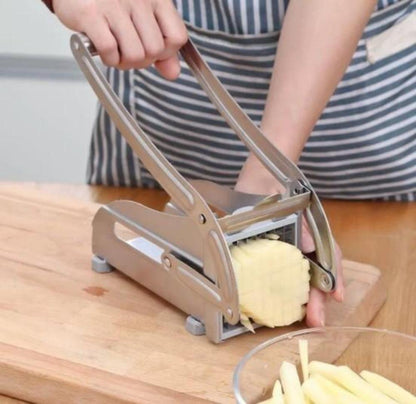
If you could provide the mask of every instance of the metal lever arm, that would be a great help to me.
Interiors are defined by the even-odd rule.
[[[214,264],[209,259],[205,264],[205,273],[219,283],[224,317],[230,324],[235,324],[239,320],[238,299],[236,291],[236,282],[226,242],[222,236],[222,232],[211,210],[203,198],[195,189],[168,161],[129,113],[117,96],[92,58],[96,51],[90,40],[84,34],[73,34],[71,38],[71,46],[74,56],[87,79],[112,120],[131,147],[152,175],[168,193],[176,206],[197,225],[201,233],[202,240],[216,239],[216,245],[204,249],[205,253],[214,257]],[[215,254],[219,255],[221,259],[215,259]],[[215,292],[216,287],[212,286],[212,292]]]
[[[334,250],[334,244],[330,228],[324,211],[318,197],[307,179],[297,166],[288,159],[269,141],[241,108],[224,87],[205,62],[190,40],[181,48],[180,53],[189,66],[192,72],[213,103],[229,125],[269,171],[286,187],[286,191],[291,195],[304,192],[305,187],[311,193],[310,205],[306,212],[306,217],[314,238],[316,247],[316,257],[319,263],[311,262],[313,270],[312,283],[323,291],[330,291],[335,288],[336,274],[336,266]]]
[[[320,201],[311,187],[311,201],[309,206],[306,210],[306,218],[314,239],[316,255],[316,261],[310,261],[312,270],[312,277],[311,281],[312,285],[320,289],[325,292],[329,292],[335,290],[337,277],[337,272],[334,241],[328,221]]]
[[[204,211],[204,202],[195,190],[170,163],[152,142],[129,113],[111,88],[104,76],[91,57],[97,53],[91,42],[86,36],[79,34],[74,34],[71,38],[71,45],[72,51],[80,67],[106,110],[115,124],[139,158],[154,177],[168,193],[177,206],[183,211],[191,216],[198,199],[199,204],[198,209]]]
[[[213,73],[201,56],[191,40],[187,40],[189,41],[181,48],[180,53],[188,65],[201,86],[228,124],[234,130],[241,140],[247,147],[279,181],[291,194],[295,188],[299,188],[299,179],[303,177],[300,170],[276,148],[252,121],[223,86],[219,80]]]

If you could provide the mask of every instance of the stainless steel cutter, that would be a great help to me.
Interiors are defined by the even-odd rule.
[[[181,55],[208,96],[229,125],[249,149],[284,187],[284,193],[265,197],[237,192],[227,187],[206,181],[188,181],[172,166],[125,108],[108,83],[93,58],[96,52],[90,40],[84,35],[74,34],[71,39],[71,48],[80,67],[102,104],[121,133],[142,162],[171,198],[164,211],[160,212],[138,203],[125,200],[115,201],[99,209],[93,220],[93,268],[102,273],[116,268],[187,313],[186,328],[195,335],[205,334],[215,343],[247,331],[240,323],[238,292],[229,250],[231,244],[253,237],[260,237],[268,233],[278,234],[281,239],[299,247],[302,215],[305,214],[316,245],[315,258],[308,258],[311,265],[311,284],[327,293],[335,289],[336,275],[334,244],[329,225],[321,204],[310,183],[299,169],[272,145],[220,83],[190,40],[180,50]],[[128,229],[136,235],[127,240],[117,231],[118,225]]]

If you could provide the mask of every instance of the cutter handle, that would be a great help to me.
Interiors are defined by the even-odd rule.
[[[181,55],[187,63],[197,80],[219,112],[245,145],[279,181],[291,195],[297,191],[301,192],[301,185],[298,180],[303,177],[299,168],[283,155],[270,141],[253,122],[224,87],[203,59],[197,49],[190,40],[180,49]]]
[[[95,92],[100,101],[123,136],[146,167],[168,193],[177,206],[191,217],[197,204],[199,211],[206,214],[209,209],[204,203],[202,199],[197,192],[170,163],[153,143],[136,121],[129,113],[115,93],[94,61],[92,56],[97,54],[95,48],[91,42],[85,35],[79,34],[74,34],[71,38],[71,48],[75,58],[84,74]]]
[[[312,284],[325,292],[334,291],[336,282],[336,265],[333,240],[329,224],[319,199],[308,180],[297,166],[283,155],[264,135],[227,91],[205,62],[192,42],[188,41],[181,49],[180,53],[187,63],[197,80],[219,112],[243,142],[256,156],[275,178],[286,188],[286,192],[291,196],[308,192],[310,193],[310,204],[306,211],[306,217],[315,242],[317,262],[311,261],[312,273]]]
[[[228,247],[222,235],[221,229],[208,205],[198,192],[173,166],[164,156],[126,109],[111,87],[93,59],[93,55],[97,54],[96,50],[89,38],[81,34],[72,34],[71,39],[71,49],[76,60],[95,93],[116,126],[131,147],[152,175],[168,193],[175,205],[194,221],[199,228],[203,239],[207,238],[209,234],[217,234],[220,242],[213,248],[219,250],[206,253],[212,256],[216,254],[225,254],[220,266],[211,265],[208,260],[205,271],[217,281],[221,288],[221,297],[223,304],[223,314],[226,320],[231,324],[237,323],[239,319],[238,298],[236,283],[231,261],[228,251]]]

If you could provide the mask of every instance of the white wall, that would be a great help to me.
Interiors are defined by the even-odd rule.
[[[66,56],[70,57],[71,53],[68,46],[70,31],[64,28],[59,22],[55,16],[50,13],[40,0],[0,0],[0,20],[1,24],[0,47],[0,52],[20,54]]]
[[[50,14],[40,0],[0,0],[0,93],[0,180],[29,181],[84,182],[89,141],[96,105],[95,95],[81,76],[77,79],[64,76],[59,79],[49,78],[41,78],[33,71],[31,61],[40,57],[43,64],[50,68],[57,57],[71,68],[72,58],[69,46],[69,38],[70,32],[63,28],[54,15]],[[15,75],[12,71],[3,69],[10,59],[14,59],[15,71],[24,71],[23,75]]]

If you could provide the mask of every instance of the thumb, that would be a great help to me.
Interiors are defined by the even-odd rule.
[[[156,61],[154,64],[156,68],[163,77],[169,80],[174,80],[179,76],[180,72],[180,66],[178,57],[175,53],[175,55],[163,60]]]
[[[302,222],[301,243],[301,250],[305,253],[309,253],[314,251],[315,249],[315,244],[308,225],[304,216],[302,218]]]
[[[311,288],[310,293],[309,301],[307,305],[306,312],[306,322],[309,327],[321,327],[325,325],[325,308],[326,294],[323,292],[315,288]]]

